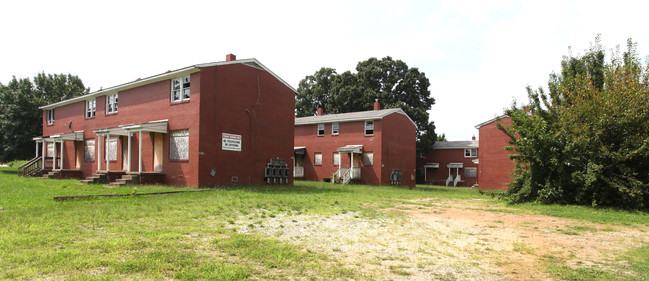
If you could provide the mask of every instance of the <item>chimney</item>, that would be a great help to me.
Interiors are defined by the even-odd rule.
[[[378,99],[375,99],[374,108],[374,110],[380,110],[380,102],[379,104]]]
[[[476,140],[476,136],[474,134],[472,137],[473,142],[474,141]]]
[[[236,60],[236,56],[233,54],[227,54],[226,57],[226,61],[234,61]]]
[[[317,115],[320,116],[322,116],[324,111],[322,107],[318,107],[317,111]]]

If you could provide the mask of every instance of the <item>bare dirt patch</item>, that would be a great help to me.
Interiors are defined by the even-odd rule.
[[[546,270],[549,259],[558,264],[576,267],[594,266],[600,269],[614,271],[624,268],[617,256],[648,241],[646,226],[613,226],[581,222],[547,216],[513,213],[513,209],[501,208],[497,209],[481,200],[451,200],[441,201],[436,199],[407,202],[392,209],[385,210],[385,215],[377,218],[367,218],[353,212],[328,216],[318,215],[279,215],[261,220],[257,217],[242,217],[233,225],[239,232],[269,236],[291,243],[304,245],[307,249],[327,254],[368,279],[395,280],[550,280]]]

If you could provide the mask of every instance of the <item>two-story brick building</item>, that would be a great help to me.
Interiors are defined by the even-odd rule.
[[[418,159],[418,167],[423,175],[423,181],[427,184],[453,186],[472,186],[478,183],[478,158],[479,144],[474,136],[473,140],[467,141],[439,141],[434,144],[432,152],[425,157]]]
[[[174,185],[184,185],[198,187],[237,184],[258,184],[270,182],[266,171],[273,158],[272,168],[281,169],[284,162],[290,167],[293,154],[295,89],[255,59],[236,60],[236,56],[229,54],[223,62],[198,64],[104,89],[82,96],[43,106],[43,136],[35,138],[38,154],[44,156],[38,164],[46,171],[52,170],[60,177],[89,177],[93,175],[107,175],[107,181],[113,181],[125,174],[138,174],[142,182],[156,181]],[[292,176],[283,170],[279,173],[271,173],[272,181],[292,184]]]
[[[294,170],[295,178],[314,181],[334,181],[378,185],[393,185],[415,186],[416,144],[416,127],[413,121],[400,109],[381,109],[377,101],[374,106],[374,110],[339,114],[332,114],[324,115],[321,107],[316,116],[295,118],[295,153]]]

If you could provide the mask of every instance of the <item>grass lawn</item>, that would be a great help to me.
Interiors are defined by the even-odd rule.
[[[106,189],[101,185],[79,185],[77,180],[56,180],[17,177],[14,168],[0,168],[0,279],[64,279],[71,280],[156,279],[205,280],[273,279],[277,280],[301,278],[312,279],[375,279],[381,276],[367,276],[350,270],[338,261],[321,253],[309,251],[304,246],[288,244],[272,238],[238,233],[228,226],[239,217],[258,212],[263,218],[283,214],[337,214],[354,211],[366,217],[378,217],[386,215],[381,209],[391,208],[405,201],[427,198],[452,199],[485,199],[495,207],[505,204],[471,189],[421,186],[413,189],[379,186],[345,186],[316,182],[296,182],[295,186],[252,186],[221,188],[208,192],[178,194],[155,196],[135,196],[59,201],[52,200],[55,195],[127,194],[196,189],[164,186],[143,186]],[[523,212],[544,214],[598,222],[649,225],[649,216],[644,214],[566,206],[541,206],[528,204],[514,207]],[[649,267],[647,256],[649,248],[645,247],[622,256],[633,266],[630,270],[642,271]],[[559,271],[556,276],[573,276],[569,270],[549,263],[549,269]]]

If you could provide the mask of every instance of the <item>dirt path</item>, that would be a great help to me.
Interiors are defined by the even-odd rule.
[[[648,242],[647,227],[631,227],[602,225],[544,216],[514,213],[505,207],[495,212],[493,205],[488,205],[482,200],[454,200],[442,201],[435,199],[414,201],[386,211],[387,215],[380,218],[366,218],[354,213],[341,214],[330,216],[306,215],[279,215],[273,218],[267,218],[257,227],[249,228],[250,218],[241,218],[234,226],[242,233],[259,233],[292,243],[302,244],[309,249],[327,254],[367,277],[388,280],[550,280],[546,269],[549,263],[574,267],[595,267],[601,270],[615,271],[625,266],[616,258],[627,250]]]

